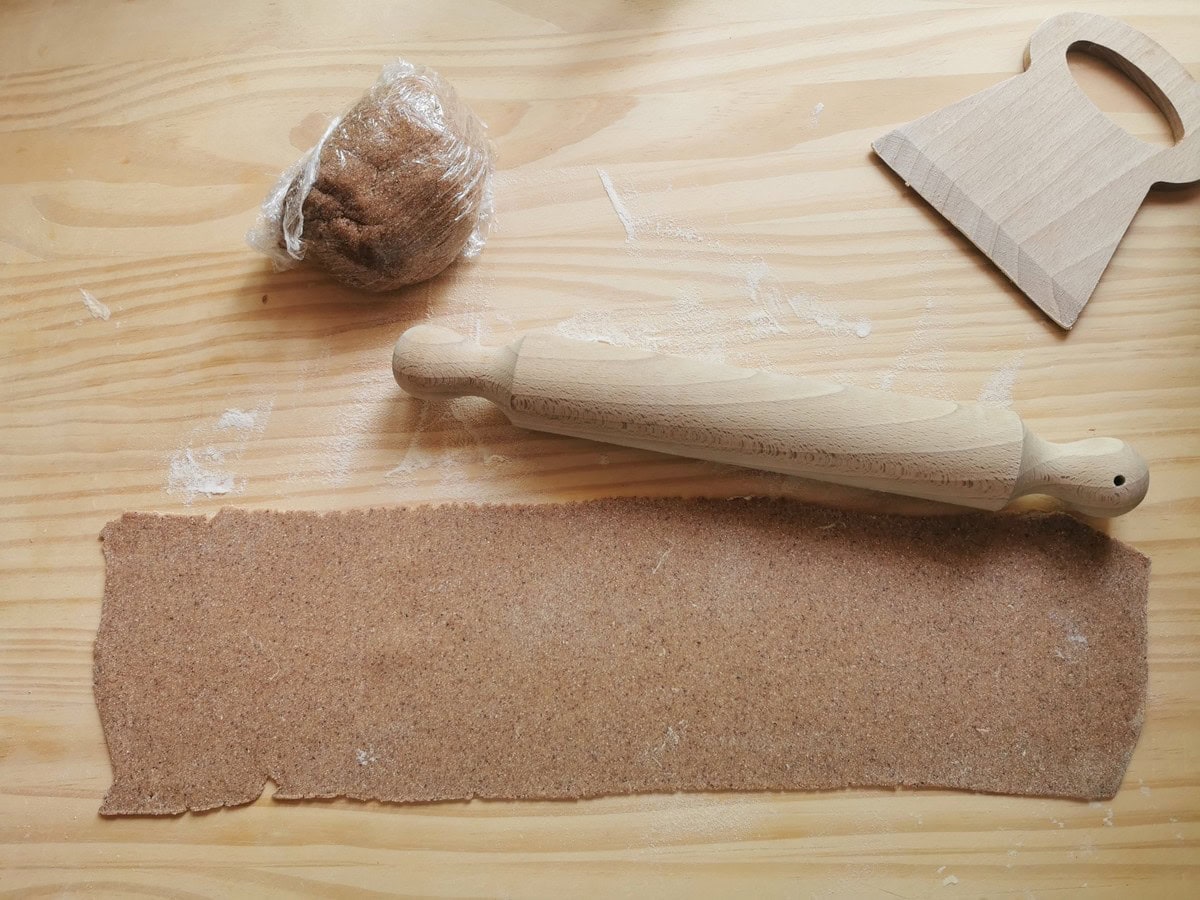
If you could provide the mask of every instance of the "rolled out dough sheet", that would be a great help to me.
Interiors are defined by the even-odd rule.
[[[1145,630],[1148,559],[1067,516],[969,516],[918,519],[840,512],[776,500],[606,500],[569,505],[396,508],[329,514],[223,511],[213,518],[128,514],[103,529],[108,578],[95,654],[95,692],[115,776],[101,811],[107,814],[166,814],[253,802],[270,778],[279,798],[349,797],[394,802],[486,798],[573,798],[638,792],[803,790],[863,786],[943,787],[1005,793],[1104,799],[1116,793],[1140,730],[1146,677]]]

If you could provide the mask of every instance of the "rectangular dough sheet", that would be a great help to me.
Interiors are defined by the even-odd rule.
[[[1140,730],[1146,681],[1145,626],[1149,560],[1066,515],[974,515],[920,519],[841,512],[778,500],[619,500],[562,505],[395,508],[329,514],[223,511],[213,518],[128,514],[103,529],[108,578],[95,654],[95,693],[115,774],[104,814],[170,814],[254,801],[270,778],[280,798],[348,797],[389,801],[429,801],[471,798],[572,798],[640,792],[806,790],[864,786],[943,787],[1016,794],[1106,799],[1116,793]]]

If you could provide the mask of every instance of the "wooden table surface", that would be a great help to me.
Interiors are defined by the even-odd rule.
[[[869,153],[869,142],[889,129],[1019,72],[1026,38],[1042,19],[1072,6],[1125,17],[1200,75],[1200,12],[1193,1],[1002,3],[953,1],[705,2],[143,3],[10,1],[0,8],[0,251],[3,508],[0,538],[0,890],[25,895],[329,895],[340,889],[434,895],[1060,896],[1085,889],[1101,896],[1185,895],[1200,872],[1200,188],[1151,194],[1073,333],[1060,332]],[[1051,440],[1110,433],[1134,442],[1154,473],[1145,504],[1105,528],[1153,558],[1146,727],[1120,795],[1100,804],[929,791],[618,797],[577,803],[481,802],[415,806],[261,800],[247,808],[168,819],[102,820],[96,812],[110,775],[90,682],[103,579],[98,530],[125,509],[208,514],[223,506],[324,510],[421,501],[542,501],[614,495],[776,492],[879,509],[915,506],[692,462],[519,431],[481,402],[428,407],[401,396],[388,371],[390,344],[405,326],[431,319],[497,342],[536,327],[908,392],[1008,401]],[[242,241],[271,182],[397,54],[439,68],[487,122],[498,153],[495,229],[480,259],[390,299],[358,297],[304,267],[277,274]],[[1162,141],[1167,125],[1135,90],[1086,58],[1075,70],[1101,106],[1132,133]]]

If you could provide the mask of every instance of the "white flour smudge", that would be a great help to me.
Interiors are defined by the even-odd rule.
[[[818,102],[813,108],[810,117],[810,125],[815,128],[819,125],[821,115],[825,108],[825,104],[822,102]]]
[[[784,298],[781,286],[764,260],[756,259],[747,270],[745,278],[748,294],[778,326],[776,333],[787,333],[787,329],[778,321],[785,309],[805,324],[815,326],[821,331],[832,336],[865,338],[871,334],[872,322],[866,317],[849,318],[839,314],[832,305],[802,293]]]
[[[326,481],[333,486],[344,485],[350,481],[364,441],[374,435],[373,421],[385,414],[387,404],[395,401],[397,389],[389,371],[380,372],[374,367],[358,376],[351,400],[338,414],[336,422],[337,433],[334,438],[326,474]]]
[[[82,300],[92,317],[99,320],[108,321],[111,315],[109,307],[102,302],[92,293],[84,289],[79,289]]]
[[[487,297],[493,290],[490,280],[485,282],[481,277],[477,277],[455,292],[456,296],[443,307],[439,305],[438,312],[429,311],[426,315],[427,321],[459,332],[479,344],[488,343],[491,337],[490,319],[509,325],[513,324],[511,317],[498,312]]]
[[[789,333],[779,320],[784,308],[782,293],[768,266],[764,260],[756,259],[747,270],[745,277],[747,293],[750,299],[759,308],[747,318],[750,323],[761,337]]]
[[[945,377],[945,350],[936,343],[940,327],[935,324],[934,299],[929,297],[911,335],[892,365],[881,374],[876,385],[878,389],[891,390],[900,374],[910,371],[925,373],[929,376],[928,383],[921,386],[921,392],[944,399],[952,399]]]
[[[655,238],[685,245],[676,249],[682,259],[693,258],[702,248],[707,251],[722,251],[725,247],[722,243],[689,224],[658,211],[650,212],[638,212],[634,201],[642,196],[635,186],[625,185],[618,192],[610,176],[601,171],[601,178],[614,208],[626,229],[627,236],[626,249],[634,253],[644,252],[647,248],[638,244],[644,243],[639,238]],[[673,189],[669,184],[666,189],[668,193]]]
[[[725,362],[732,348],[744,348],[769,335],[787,332],[767,310],[762,308],[746,313],[717,311],[707,306],[695,294],[681,294],[667,309],[584,310],[556,325],[556,333],[570,339],[646,349],[652,352]],[[740,362],[748,363],[744,353],[739,353]]]
[[[866,318],[850,319],[838,315],[828,304],[805,297],[786,298],[782,287],[763,260],[758,259],[743,264],[743,278],[751,308],[743,311],[710,308],[693,292],[681,293],[667,309],[645,307],[613,310],[595,309],[583,310],[556,325],[556,332],[565,338],[641,348],[659,353],[696,357],[726,362],[733,350],[738,357],[735,362],[746,365],[767,365],[761,358],[750,359],[744,349],[767,338],[791,333],[785,320],[799,318],[803,323],[832,335],[861,337],[870,334],[871,324]]]
[[[555,329],[559,335],[568,339],[592,342],[606,343],[618,346],[642,346],[652,350],[657,341],[653,328],[645,318],[621,322],[613,312],[606,310],[584,310],[571,318],[560,322]]]
[[[626,234],[625,250],[631,254],[658,254],[668,263],[689,259],[702,259],[706,271],[715,264],[743,281],[748,304],[719,303],[705,304],[706,286],[691,284],[679,292],[671,304],[648,304],[636,307],[577,309],[575,314],[554,326],[557,334],[572,339],[643,348],[656,352],[699,357],[760,368],[770,368],[771,360],[752,348],[759,343],[797,331],[855,339],[867,338],[874,328],[868,317],[847,315],[832,304],[804,295],[789,297],[794,288],[784,286],[761,257],[751,257],[687,222],[673,218],[668,207],[644,208],[648,203],[669,203],[673,185],[663,184],[655,195],[643,197],[636,183],[617,184],[605,169],[588,167],[564,178],[596,175]],[[543,178],[540,187],[550,191],[555,182]],[[473,335],[487,342],[486,333]]]
[[[800,294],[789,297],[787,303],[796,317],[814,325],[824,333],[841,337],[853,336],[860,338],[868,337],[872,330],[872,322],[864,317],[852,319],[844,317],[835,312],[829,304],[808,296]]]
[[[426,472],[436,478],[438,491],[444,496],[462,499],[480,499],[480,494],[494,488],[490,481],[476,482],[469,477],[470,469],[478,465],[485,466],[497,473],[509,474],[519,472],[520,465],[509,456],[494,452],[489,445],[485,429],[506,420],[494,405],[480,398],[466,397],[444,402],[415,401],[417,412],[409,445],[399,463],[385,474],[385,479],[392,483],[409,487],[418,487]]]
[[[1024,352],[1020,351],[1014,354],[995,372],[988,379],[980,390],[977,399],[983,402],[997,403],[1008,407],[1013,401],[1013,392],[1024,358]]]
[[[734,795],[667,794],[653,797],[654,813],[631,823],[630,849],[639,855],[655,854],[664,848],[701,844],[735,842],[746,839],[760,832],[769,818],[765,804],[744,800]],[[656,749],[656,743],[650,749]]]
[[[250,410],[243,410],[236,408],[231,408],[225,411],[217,421],[216,428],[220,430],[253,431],[259,427],[259,420],[261,415],[265,426],[265,416],[270,414],[271,404],[266,404],[265,409],[261,407]]]
[[[184,497],[184,503],[190,504],[197,496],[214,497],[234,493],[237,488],[233,474],[224,470],[224,452],[212,447],[199,450],[188,447],[174,453],[169,462],[167,489],[168,493]]]
[[[655,236],[693,243],[703,243],[707,240],[701,233],[694,228],[678,224],[675,220],[655,218],[644,220],[640,219],[636,221],[636,226],[640,228],[648,228]]]
[[[636,239],[636,228],[633,216],[618,193],[612,180],[608,173],[602,169],[597,168],[597,172],[601,182],[615,213],[623,226],[627,242]]]
[[[247,434],[261,434],[265,428],[274,406],[274,398],[270,398],[247,410],[232,407],[224,411],[215,425],[218,430],[230,430]]]
[[[241,492],[245,486],[245,479],[236,477],[229,467],[242,457],[250,438],[263,432],[273,407],[273,398],[248,410],[229,408],[214,423],[197,426],[191,429],[183,445],[169,457],[166,488],[168,494],[182,498],[184,503],[189,505],[198,497],[212,498]]]
[[[753,309],[743,313],[705,314],[706,321],[715,317],[721,321],[720,329],[728,335],[713,334],[717,341],[698,342],[686,338],[672,342],[661,321],[646,322],[647,314],[642,314],[637,321],[625,318],[597,321],[595,311],[584,311],[559,327],[560,334],[582,340],[598,340],[623,345],[642,346],[666,352],[701,352],[724,359],[726,344],[740,344],[790,334],[789,319],[797,317],[805,323],[833,336],[866,338],[872,331],[872,323],[865,317],[840,315],[830,304],[802,295],[790,298],[763,258],[747,259],[735,251],[730,251],[718,240],[696,228],[661,213],[642,212],[630,206],[640,195],[637,189],[626,185],[619,192],[607,171],[596,169],[603,187],[626,232],[627,250],[640,253],[650,250],[642,238],[661,238],[682,244],[674,251],[682,258],[722,254],[741,272]],[[825,106],[818,104],[817,115]]]
[[[667,312],[658,318],[656,325],[658,331],[654,339],[653,348],[661,352],[720,362],[726,362],[730,343],[747,344],[755,339],[754,334],[746,335],[727,314],[719,314],[706,307],[695,294],[681,294]]]

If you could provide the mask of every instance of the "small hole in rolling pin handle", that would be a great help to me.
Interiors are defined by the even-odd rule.
[[[1124,485],[1126,480],[1124,475],[1118,473],[1113,479],[1113,484],[1118,487]]]

